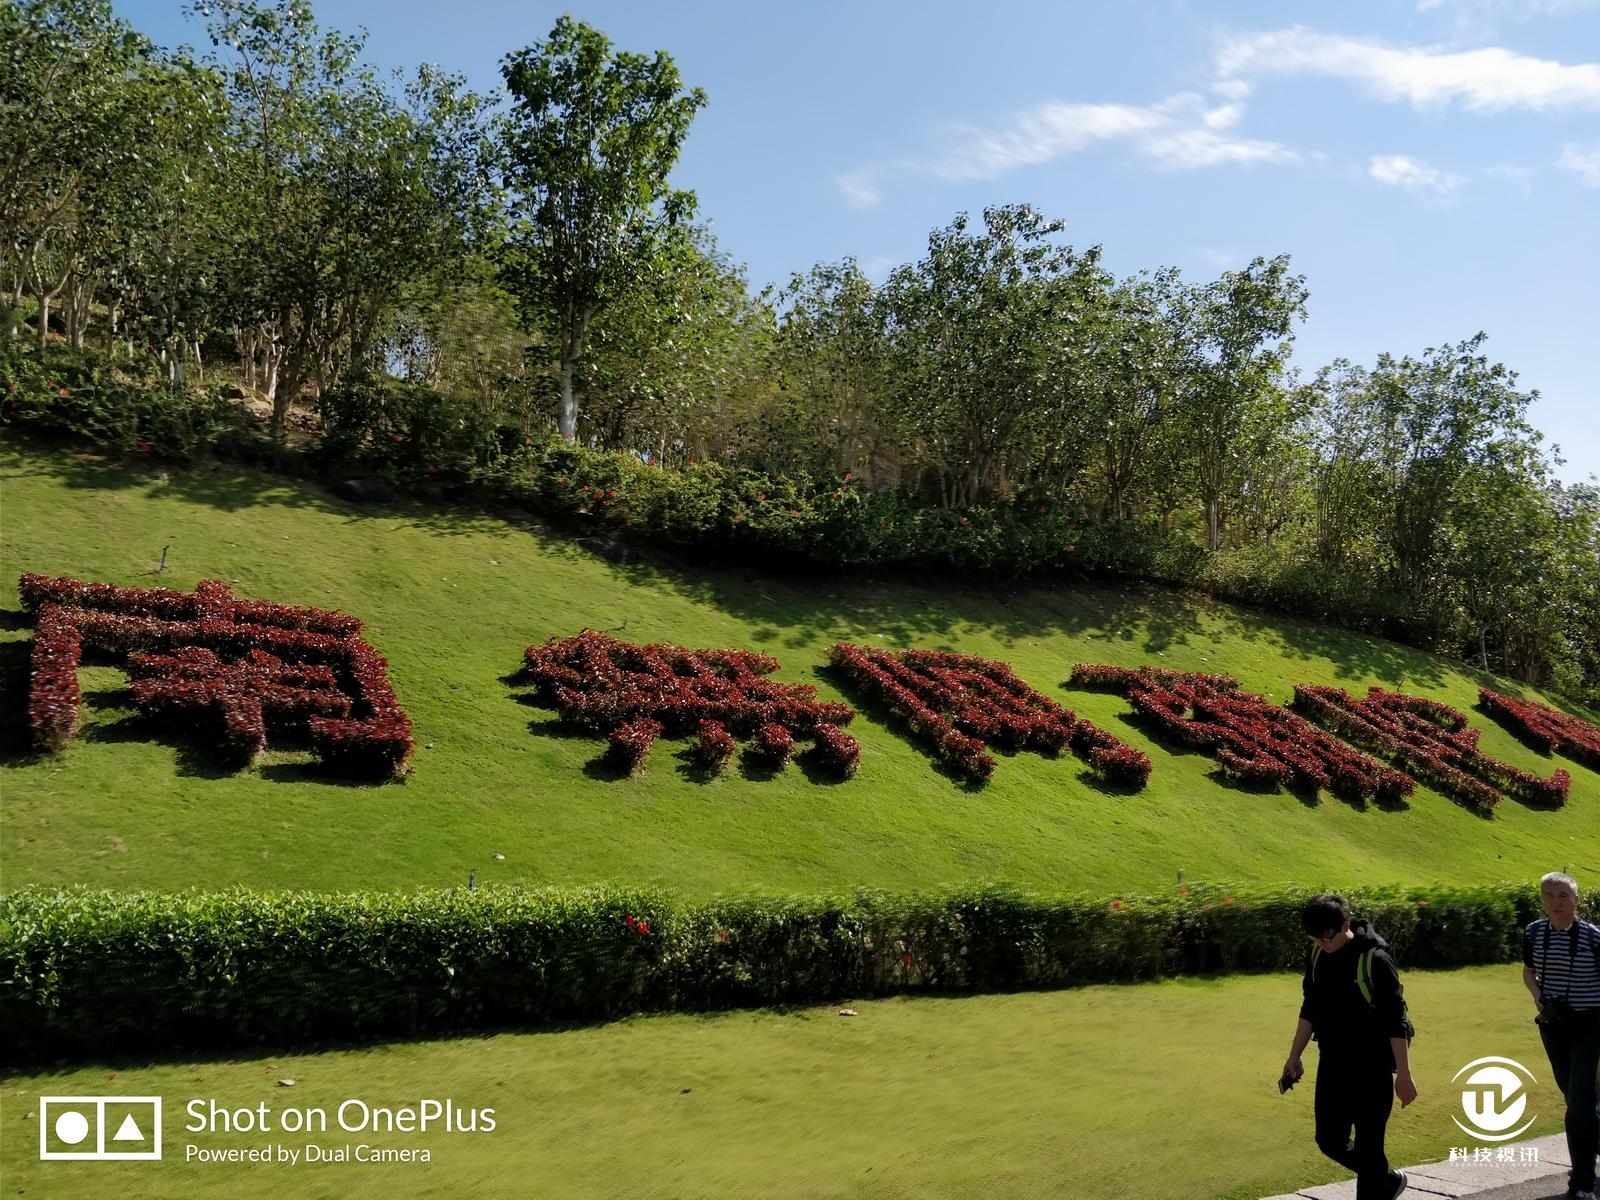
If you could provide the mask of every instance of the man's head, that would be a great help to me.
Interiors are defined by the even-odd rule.
[[[1578,893],[1577,883],[1571,876],[1558,872],[1551,872],[1542,877],[1540,884],[1541,901],[1547,917],[1555,927],[1566,929],[1575,918]]]
[[[1320,894],[1309,900],[1302,909],[1302,920],[1304,931],[1326,949],[1346,933],[1352,914],[1349,904],[1340,896],[1331,894]]]

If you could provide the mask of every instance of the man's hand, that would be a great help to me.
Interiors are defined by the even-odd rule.
[[[1285,1062],[1282,1073],[1283,1076],[1297,1081],[1304,1077],[1304,1069],[1299,1055],[1291,1055]]]
[[[1395,1084],[1395,1093],[1401,1102],[1402,1108],[1413,1102],[1417,1098],[1418,1090],[1408,1070],[1397,1074]]]

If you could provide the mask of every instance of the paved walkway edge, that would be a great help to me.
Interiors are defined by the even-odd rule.
[[[1512,1185],[1547,1180],[1558,1181],[1560,1189],[1565,1189],[1570,1164],[1564,1133],[1508,1144],[1517,1159],[1522,1159],[1524,1147],[1536,1150],[1537,1162],[1504,1162],[1442,1161],[1405,1167],[1409,1186],[1402,1200],[1470,1197]],[[1263,1200],[1354,1200],[1355,1182],[1351,1180],[1312,1186]]]

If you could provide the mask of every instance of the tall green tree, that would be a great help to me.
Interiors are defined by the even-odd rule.
[[[938,472],[941,500],[958,507],[1003,497],[1036,460],[1041,440],[1051,439],[1069,416],[1076,373],[1066,367],[1074,347],[1067,335],[1104,285],[1097,247],[1081,255],[1057,238],[1065,226],[1024,205],[986,209],[982,231],[971,229],[965,213],[930,235],[926,257],[894,271],[881,289],[894,385],[890,398],[917,453]]]
[[[499,172],[510,201],[511,235],[503,253],[503,275],[530,325],[543,333],[556,354],[560,386],[559,431],[569,441],[576,437],[580,399],[577,376],[595,320],[604,309],[660,269],[657,259],[673,251],[663,232],[693,215],[694,194],[669,188],[667,181],[694,115],[707,101],[700,88],[685,90],[674,62],[664,51],[651,56],[618,50],[597,30],[564,14],[545,41],[510,54],[502,62],[502,73],[513,104],[501,127]]]
[[[49,336],[52,305],[65,294],[69,304],[69,328],[80,336],[92,292],[93,265],[137,217],[139,190],[148,175],[143,155],[161,146],[147,147],[162,93],[153,78],[158,69],[155,47],[116,15],[107,0],[17,0],[0,6],[0,278],[0,338],[15,335],[17,303],[27,294],[37,304],[37,341],[42,348]]]
[[[360,62],[362,39],[319,29],[307,0],[204,0],[196,5],[221,53],[232,109],[230,173],[234,187],[229,206],[231,295],[246,380],[272,402],[274,427],[282,430],[289,406],[308,382],[320,390],[345,364],[362,361],[380,333],[385,314],[404,300],[407,290],[442,266],[465,261],[488,204],[481,156],[483,101],[462,88],[462,79],[425,66],[399,88]]]
[[[822,474],[837,468],[853,470],[864,478],[901,482],[902,444],[893,408],[885,402],[888,392],[887,340],[884,317],[877,290],[852,258],[838,263],[818,263],[808,273],[795,275],[777,299],[782,313],[776,349],[782,399],[767,421],[770,460],[788,459]]]
[[[1226,273],[1214,283],[1196,291],[1191,302],[1192,331],[1197,349],[1192,379],[1186,388],[1184,424],[1193,457],[1193,473],[1204,516],[1208,549],[1215,551],[1221,546],[1225,499],[1237,489],[1239,473],[1248,461],[1250,443],[1272,433],[1268,427],[1287,419],[1279,389],[1294,324],[1304,317],[1307,292],[1304,277],[1291,274],[1287,255],[1268,260],[1259,257],[1243,270]]]

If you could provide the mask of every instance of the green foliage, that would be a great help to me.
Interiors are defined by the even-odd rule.
[[[541,329],[557,352],[563,395],[558,428],[567,441],[575,438],[578,407],[572,372],[586,350],[592,322],[609,304],[637,290],[661,255],[673,251],[669,231],[693,211],[693,193],[672,190],[666,183],[695,113],[707,100],[700,89],[684,90],[674,61],[662,51],[651,57],[614,49],[598,30],[563,14],[545,42],[512,53],[502,61],[502,71],[513,105],[500,127],[499,162],[501,178],[511,202],[509,238],[502,251],[503,277],[531,326]]]
[[[603,1018],[636,1011],[767,1005],[923,991],[974,992],[1062,986],[1224,970],[1297,968],[1307,953],[1298,913],[1311,889],[1230,892],[1198,887],[1159,897],[1088,899],[990,886],[912,896],[861,891],[848,898],[734,898],[689,905],[658,892],[623,889],[495,889],[325,895],[305,893],[127,893],[26,889],[0,897],[0,1006],[15,1060],[101,1053],[309,1042]],[[1372,892],[1348,898],[1390,941],[1403,968],[1508,961],[1518,951],[1521,928],[1538,913],[1537,895],[1527,886]]]
[[[317,450],[326,467],[335,470],[357,464],[362,471],[378,470],[394,480],[420,479],[442,475],[456,479],[491,466],[499,459],[511,434],[496,427],[493,412],[469,400],[447,397],[421,382],[397,379],[358,369],[349,372],[318,400],[325,430]]]
[[[18,424],[79,437],[114,451],[173,459],[204,458],[221,438],[239,424],[239,411],[213,388],[174,389],[159,379],[130,380],[127,373],[113,369],[97,357],[80,354],[57,344],[41,354],[22,351],[16,347],[0,352],[0,425]],[[147,373],[159,370],[153,362],[145,363]]]

